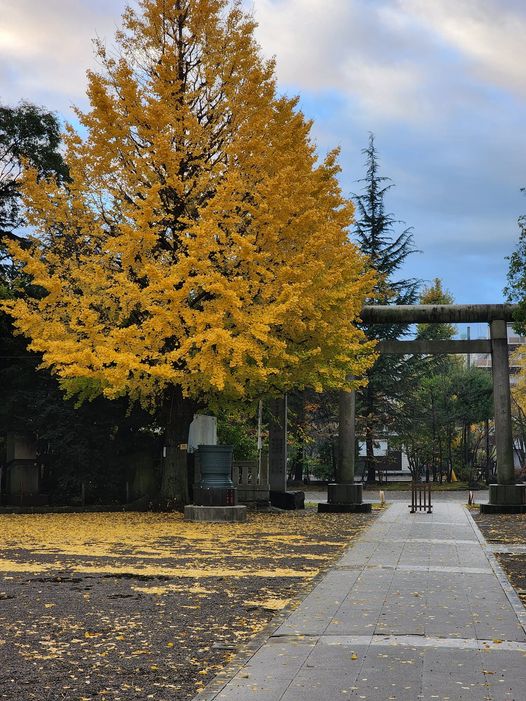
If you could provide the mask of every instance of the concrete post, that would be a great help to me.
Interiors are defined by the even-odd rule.
[[[355,417],[356,397],[354,391],[349,392],[341,391],[339,397],[339,432],[338,455],[338,464],[336,478],[336,483],[354,483],[355,467]]]
[[[507,336],[507,327],[505,321],[491,321],[490,326],[492,353],[493,392],[494,397],[495,431],[497,462],[497,483],[503,485],[511,485],[515,483],[514,471],[513,446],[511,416],[511,403],[509,377],[509,362]]]
[[[275,492],[286,492],[287,480],[287,396],[269,400],[270,419],[269,424],[269,475],[270,491]]]

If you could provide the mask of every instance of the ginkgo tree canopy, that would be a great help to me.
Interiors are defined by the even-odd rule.
[[[33,231],[31,248],[12,247],[11,251],[42,291],[42,296],[8,302],[17,330],[31,338],[31,348],[42,353],[44,364],[55,371],[69,390],[88,397],[100,393],[112,398],[123,394],[150,405],[169,387],[179,387],[184,396],[246,398],[296,387],[348,387],[348,376],[361,377],[374,359],[374,351],[354,322],[374,284],[374,274],[347,234],[354,210],[339,188],[336,151],[320,162],[310,136],[311,125],[298,109],[297,100],[277,95],[273,62],[263,60],[253,37],[254,23],[237,2],[225,0],[140,0],[137,12],[127,8],[113,50],[97,44],[101,72],[88,72],[89,111],[77,113],[82,129],[67,128],[64,138],[70,181],[42,180],[29,166],[25,174],[24,197]]]

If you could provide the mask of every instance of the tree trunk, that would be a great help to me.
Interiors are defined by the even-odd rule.
[[[187,451],[188,434],[196,406],[195,402],[188,398],[184,398],[179,387],[171,387],[166,391],[163,409],[165,425],[162,476],[160,496],[163,508],[180,508],[189,502]]]
[[[298,447],[297,452],[295,459],[294,466],[294,473],[293,478],[295,482],[302,482],[304,477],[304,446],[302,445]]]
[[[471,463],[470,448],[470,437],[471,439],[470,430],[470,424],[465,423],[463,427],[464,445],[464,456],[465,470],[468,471],[472,467]]]
[[[293,466],[293,473],[292,477],[295,482],[302,482],[304,477],[305,451],[304,439],[305,433],[305,397],[304,392],[300,391],[293,394],[293,404],[294,408],[293,421],[293,430],[296,435],[296,438],[299,444],[294,459]]]

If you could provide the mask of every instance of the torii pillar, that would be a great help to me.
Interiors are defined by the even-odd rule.
[[[371,512],[372,503],[363,503],[362,484],[354,484],[355,468],[355,410],[356,396],[354,391],[348,392],[341,391],[339,398],[339,430],[338,461],[336,473],[336,482],[328,485],[327,503],[318,503],[318,512],[347,513],[360,513]]]
[[[506,322],[502,320],[490,321],[490,330],[492,365],[495,432],[497,463],[497,483],[489,486],[489,502],[480,506],[481,513],[518,513],[526,512],[525,495],[525,486],[515,484],[515,478],[511,413],[510,372]]]

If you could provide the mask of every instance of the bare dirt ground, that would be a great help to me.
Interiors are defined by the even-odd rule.
[[[526,514],[479,514],[473,514],[476,522],[488,542],[510,546],[526,546]],[[516,552],[512,553],[496,553],[496,556],[522,601],[526,606],[526,552]]]
[[[321,571],[337,559],[345,546],[358,536],[375,515],[321,514],[308,511],[277,514],[253,514],[246,524],[201,524],[185,522],[179,514],[142,514],[136,513],[13,515],[0,515],[0,698],[12,701],[67,701],[153,699],[157,701],[186,701],[207,684],[230,658]]]

